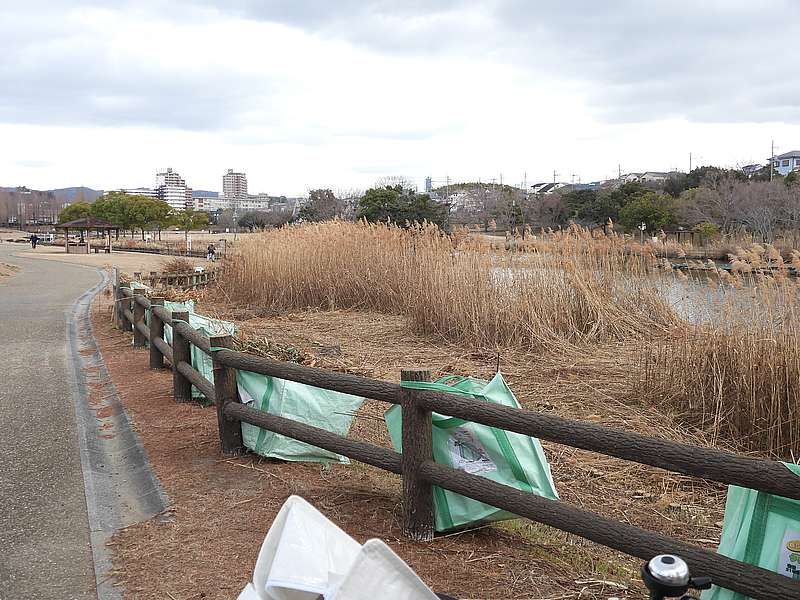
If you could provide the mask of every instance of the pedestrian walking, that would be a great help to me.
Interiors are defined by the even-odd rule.
[[[213,243],[210,243],[207,248],[207,260],[213,262],[215,262],[215,255],[216,257],[215,247]]]
[[[39,241],[39,237],[34,232],[30,237],[30,242],[33,250],[34,249],[35,250]]]

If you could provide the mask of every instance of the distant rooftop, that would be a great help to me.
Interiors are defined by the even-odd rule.
[[[788,152],[775,156],[774,155],[774,159],[778,159],[791,158],[800,157],[800,150],[794,150],[789,152]]]

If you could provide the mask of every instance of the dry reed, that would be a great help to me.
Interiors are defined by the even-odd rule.
[[[643,274],[649,261],[626,254],[623,245],[608,239],[603,247],[582,230],[550,244],[560,252],[535,251],[524,253],[491,250],[482,241],[449,238],[433,226],[420,225],[407,228],[361,223],[329,222],[320,224],[284,228],[248,238],[225,270],[222,286],[232,300],[275,310],[314,308],[325,309],[361,309],[409,316],[418,332],[483,347],[511,346],[529,349],[548,348],[590,340],[616,340],[655,329],[667,329],[674,321],[674,315]],[[623,265],[630,276],[622,279],[618,276]]]

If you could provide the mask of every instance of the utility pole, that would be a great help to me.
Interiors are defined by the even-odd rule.
[[[692,152],[689,152],[689,171],[687,172],[691,173],[692,169]]]
[[[502,189],[503,183],[503,175],[504,174],[500,173],[500,185]]]
[[[621,179],[621,164],[618,164],[618,178]]]
[[[775,139],[771,140],[771,153],[769,169],[770,177],[770,181],[771,183],[773,179],[774,161],[774,140]]]
[[[558,174],[554,168],[553,173],[553,183],[555,186],[556,182],[556,179]]]
[[[448,174],[446,177],[446,201],[448,197],[449,199],[449,183],[450,179]]]

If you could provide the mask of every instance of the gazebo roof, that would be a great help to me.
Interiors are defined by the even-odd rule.
[[[56,229],[86,229],[109,230],[115,230],[119,229],[119,226],[94,217],[86,217],[55,225]]]

